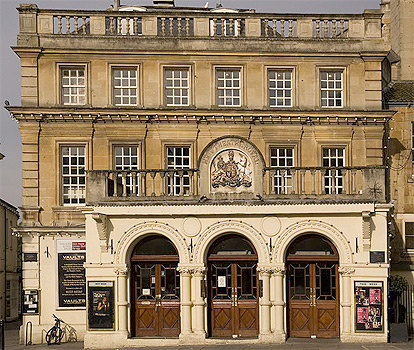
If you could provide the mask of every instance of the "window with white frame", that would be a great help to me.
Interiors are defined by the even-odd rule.
[[[166,68],[164,72],[165,74],[165,104],[168,106],[188,106],[190,102],[189,101],[189,69],[177,68]]]
[[[61,149],[62,193],[63,205],[74,205],[85,204],[85,198],[86,180],[85,167],[86,159],[84,146],[62,146]]]
[[[167,168],[179,170],[184,169],[190,169],[190,147],[186,146],[170,146],[166,148],[167,154]],[[181,176],[178,171],[168,176],[168,195],[174,195],[187,194],[190,190],[190,177],[188,173],[184,171]],[[180,191],[182,186],[182,192]]]
[[[139,147],[135,145],[131,146],[114,146],[114,166],[115,170],[129,170],[133,171],[139,169]],[[139,175],[137,174],[127,173],[125,178],[126,184],[126,190],[128,195],[134,193],[139,194]],[[118,174],[118,182],[122,182],[122,174]],[[135,192],[134,189],[134,182],[135,184]]]
[[[137,68],[112,68],[113,78],[113,104],[117,106],[126,106],[137,105],[138,98],[137,97],[138,91],[137,72]]]
[[[72,67],[61,67],[61,100],[62,104],[67,105],[82,105],[86,104],[86,87],[85,66],[74,66]]]
[[[326,169],[324,177],[324,188],[326,194],[338,194],[342,193],[343,189],[343,177],[341,169]],[[344,148],[323,148],[322,157],[323,155],[322,163],[323,167],[334,168],[343,167],[345,163],[345,152]]]
[[[414,222],[405,222],[405,232],[404,230],[405,236],[405,248],[408,249],[414,249]]]
[[[217,69],[216,72],[217,103],[218,106],[224,106],[222,107],[231,106],[237,107],[241,106],[241,69]]]
[[[274,107],[292,107],[292,70],[269,70],[268,75],[268,80],[269,106]]]
[[[293,188],[291,171],[288,169],[294,166],[294,149],[292,148],[272,147],[270,150],[270,164],[272,168],[275,168],[274,181],[273,187],[276,194],[290,194]]]
[[[343,70],[320,70],[320,85],[321,103],[321,107],[330,108],[336,108],[343,107]]]

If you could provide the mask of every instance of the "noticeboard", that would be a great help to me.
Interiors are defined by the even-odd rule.
[[[86,257],[86,242],[77,240],[57,240],[58,266],[58,275],[59,307],[86,307],[86,282],[84,265]]]
[[[383,282],[369,282],[355,281],[354,289],[355,303],[355,332],[384,332],[383,319]]]
[[[37,290],[24,290],[23,295],[23,314],[38,314],[39,312],[39,291]]]
[[[114,283],[111,281],[107,282],[97,281],[88,281],[88,329],[101,330],[115,330],[114,317]]]

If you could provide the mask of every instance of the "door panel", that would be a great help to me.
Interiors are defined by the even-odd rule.
[[[214,337],[249,337],[258,335],[258,295],[256,266],[256,262],[237,262],[239,263],[217,261],[209,264],[209,289],[210,311],[210,335]]]
[[[288,267],[289,322],[289,332],[291,337],[309,337],[313,336],[325,338],[339,336],[338,297],[337,263],[327,262],[289,262]]]
[[[132,314],[134,336],[151,336],[178,337],[180,330],[180,310],[179,295],[180,291],[179,276],[177,269],[177,262],[165,262],[161,263],[147,262],[138,262],[133,264],[133,272],[132,281],[133,285],[134,307]]]

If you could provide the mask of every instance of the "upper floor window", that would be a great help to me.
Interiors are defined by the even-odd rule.
[[[63,204],[72,204],[74,205],[85,204],[85,196],[86,182],[85,165],[86,161],[85,152],[85,146],[61,146],[61,161],[62,167],[61,171],[62,179],[62,190]]]
[[[342,171],[341,169],[326,169],[324,177],[324,186],[326,194],[338,194],[342,193],[343,189],[344,181]],[[336,168],[344,167],[345,163],[345,152],[344,148],[323,148],[323,156],[322,163],[323,167]]]
[[[73,67],[61,67],[61,100],[62,104],[67,105],[82,105],[86,104],[86,87],[85,66],[75,66]]]
[[[126,106],[137,105],[137,93],[138,89],[137,80],[137,68],[113,68],[113,104],[117,106]]]
[[[189,106],[189,69],[175,68],[166,68],[165,71],[165,104],[168,106]]]
[[[408,249],[414,249],[414,222],[405,222],[405,248]]]
[[[179,170],[184,169],[190,169],[190,147],[184,146],[167,147],[167,169],[175,169]],[[173,176],[168,177],[168,194],[179,195],[188,193],[190,190],[190,178],[188,173],[184,171],[180,176],[180,172],[174,172]]]
[[[292,70],[269,70],[268,75],[269,102],[269,106],[274,107],[292,107]]]
[[[115,170],[139,170],[139,146],[114,146],[114,164]],[[139,175],[137,174],[128,173],[126,176],[126,188],[127,194],[138,193],[139,183]],[[122,173],[117,176],[122,177]],[[134,182],[135,184],[135,193],[134,190]]]
[[[218,106],[228,106],[241,107],[241,82],[240,78],[241,74],[241,69],[217,69],[216,73],[217,103]]]
[[[273,186],[276,194],[289,194],[293,188],[291,171],[288,169],[294,166],[294,148],[283,148],[275,147],[270,149],[270,164],[272,168],[276,168],[274,176],[274,181]]]
[[[321,107],[330,108],[338,108],[343,107],[343,70],[320,70],[320,89],[321,103]]]

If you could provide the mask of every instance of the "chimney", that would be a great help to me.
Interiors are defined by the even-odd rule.
[[[114,0],[113,9],[114,11],[118,11],[120,6],[120,0]]]
[[[153,4],[154,6],[165,7],[175,7],[174,0],[153,0]]]

